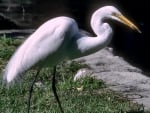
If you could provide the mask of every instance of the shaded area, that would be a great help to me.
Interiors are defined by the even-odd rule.
[[[0,15],[0,22],[2,23],[0,27],[2,29],[20,29],[20,27],[13,21],[9,19],[3,15]]]
[[[125,14],[127,14],[130,18],[131,16],[133,21],[134,20],[137,24],[141,30],[142,32],[142,34],[139,34],[134,32],[130,32],[126,29],[120,29],[117,25],[117,31],[115,34],[116,37],[114,38],[113,43],[114,46],[116,50],[117,51],[121,54],[131,63],[139,66],[143,69],[147,71],[150,69],[150,56],[149,51],[150,45],[149,32],[148,27],[150,24],[149,19],[150,21],[150,17],[148,17],[146,12],[149,10],[150,10],[150,6],[149,8],[148,3],[149,5],[148,1],[144,0],[141,0],[137,1],[122,1],[121,4],[125,10]]]

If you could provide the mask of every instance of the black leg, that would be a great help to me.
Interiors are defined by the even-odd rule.
[[[61,113],[65,113],[64,112],[62,108],[61,103],[57,94],[55,83],[56,81],[55,77],[56,73],[56,66],[54,66],[53,74],[52,83],[52,89],[55,97],[58,103]]]
[[[33,90],[34,82],[35,84],[38,74],[39,76],[40,70],[41,69],[39,69],[36,74],[32,83],[29,90],[29,94],[27,106],[27,113],[30,113],[30,105],[31,103],[30,104],[32,95]]]

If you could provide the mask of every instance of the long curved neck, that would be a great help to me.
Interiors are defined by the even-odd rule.
[[[94,12],[91,18],[91,24],[90,22],[92,29],[97,36],[104,34],[104,33],[108,31],[107,30],[106,27],[105,29],[106,25],[107,24],[107,28],[111,30],[112,31],[111,27],[108,25],[110,24],[105,23],[104,24],[104,20],[109,17],[106,17],[105,13],[102,9],[98,9],[98,10]]]
[[[76,44],[74,44],[78,47],[74,47],[78,49],[74,50],[73,49],[70,53],[74,54],[70,57],[74,58],[74,56],[79,57],[88,55],[97,51],[103,48],[109,44],[111,40],[112,36],[112,29],[108,23],[104,23],[105,17],[102,15],[106,15],[102,13],[105,12],[100,10],[102,9],[98,10],[92,15],[91,22],[91,26],[93,30],[97,36],[96,37],[92,37],[86,36],[81,33],[78,35],[77,36]],[[73,43],[72,45],[74,45]]]
[[[91,50],[92,48],[94,49],[95,47],[95,50],[98,50],[103,48],[109,44],[112,38],[113,31],[112,30],[112,29],[109,24],[105,22],[105,19],[109,19],[109,18],[105,13],[107,12],[102,9],[98,9],[98,10],[94,12],[91,18],[91,25],[92,29],[97,36],[91,39],[94,42],[92,46],[91,44]]]

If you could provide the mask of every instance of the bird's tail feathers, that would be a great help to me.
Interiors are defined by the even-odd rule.
[[[21,60],[23,59],[18,55],[17,54],[19,53],[16,52],[12,57],[8,63],[4,71],[3,76],[3,80],[7,83],[11,83],[22,77],[23,74],[27,68],[27,66],[26,68],[24,64],[23,66]]]

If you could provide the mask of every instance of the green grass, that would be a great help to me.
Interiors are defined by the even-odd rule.
[[[149,111],[144,111],[143,105],[139,105],[130,101],[122,96],[122,95],[112,91],[108,88],[107,87],[103,81],[99,81],[93,78],[91,78],[87,77],[77,81],[78,82],[73,82],[73,77],[77,70],[86,65],[81,64],[77,62],[67,63],[69,62],[64,61],[64,62],[58,65],[57,68],[57,88],[58,94],[65,112],[66,113],[150,113]],[[34,69],[29,71],[24,75],[23,80],[20,81],[22,82],[18,82],[12,86],[8,87],[2,85],[2,81],[0,87],[0,113],[26,113],[27,107],[28,90],[36,72]],[[52,72],[52,68],[48,69],[49,68],[44,68],[41,72],[36,82],[41,84],[39,85],[34,85],[34,91],[32,96],[31,105],[31,113],[60,113],[58,106],[53,94],[51,87]],[[1,38],[0,39],[0,67],[1,73],[4,68],[9,58],[12,54],[17,46],[22,42],[18,39],[12,39],[3,37]],[[83,86],[83,90],[79,91],[78,88],[82,88]]]

